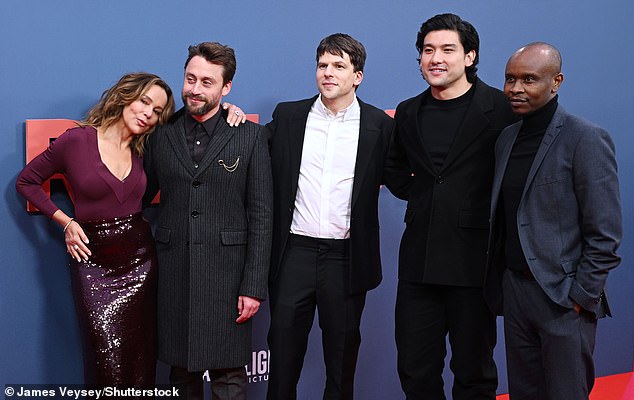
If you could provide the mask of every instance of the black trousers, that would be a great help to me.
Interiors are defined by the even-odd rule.
[[[211,383],[212,400],[246,400],[247,382],[246,370],[243,366],[237,368],[219,369],[209,370]],[[169,379],[172,384],[180,389],[180,399],[195,400],[204,400],[203,379],[203,371],[189,371],[184,368],[172,366],[170,370],[170,374]]]
[[[299,380],[315,312],[317,308],[322,337],[326,374],[324,399],[353,399],[354,376],[360,342],[360,321],[365,301],[365,293],[349,295],[349,240],[318,239],[295,235],[290,236],[276,282],[270,288],[271,323],[268,338],[271,356],[267,398],[271,400],[297,399],[296,387]]]
[[[507,270],[504,275],[503,282],[504,308],[504,324],[510,399],[515,400],[587,400],[594,383],[594,366],[592,354],[594,349],[597,321],[592,313],[583,310],[579,313],[554,303],[545,293],[536,281]]]
[[[485,303],[481,288],[476,288],[423,284],[404,281],[399,281],[396,306],[396,335],[398,372],[402,387],[408,400],[428,399],[433,400],[445,400],[442,375],[446,353],[446,338],[448,334],[452,353],[450,364],[454,377],[454,382],[452,392],[454,400],[477,399],[495,400],[497,384],[497,372],[493,357],[493,350],[496,343],[496,319]]]

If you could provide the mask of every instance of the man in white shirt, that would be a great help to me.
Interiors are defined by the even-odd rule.
[[[376,287],[382,281],[379,249],[378,198],[393,122],[384,112],[359,100],[355,93],[362,80],[366,53],[362,44],[347,34],[333,34],[323,39],[317,49],[316,79],[319,95],[309,99],[278,104],[273,114],[273,119],[267,126],[274,181],[274,234],[269,282],[271,317],[271,325],[268,338],[273,361],[269,376],[268,399],[297,399],[296,386],[299,379],[315,309],[319,309],[319,324],[322,331],[326,376],[324,399],[352,399],[355,369],[360,341],[359,325],[367,291]]]

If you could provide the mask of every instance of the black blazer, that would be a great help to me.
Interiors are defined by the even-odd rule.
[[[475,287],[483,286],[488,234],[488,220],[491,188],[493,176],[495,142],[502,129],[516,120],[502,92],[487,85],[478,79],[475,84],[475,91],[463,121],[442,167],[436,170],[422,140],[421,131],[426,128],[418,125],[418,116],[421,105],[430,94],[430,89],[415,97],[402,102],[397,108],[395,118],[396,124],[393,144],[386,172],[386,184],[393,193],[408,202],[405,216],[406,228],[402,238],[399,256],[399,279],[421,283]]]
[[[377,287],[382,278],[379,240],[378,197],[383,175],[383,169],[393,127],[393,120],[384,112],[359,100],[361,110],[360,131],[352,194],[350,240],[350,293],[359,293]],[[274,185],[274,217],[272,249],[269,284],[274,285],[289,234],[294,210],[306,123],[309,111],[318,96],[308,99],[278,104],[273,113],[273,119],[266,127],[269,140]]]

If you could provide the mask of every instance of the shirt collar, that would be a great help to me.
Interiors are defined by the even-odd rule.
[[[353,119],[360,119],[360,106],[357,98],[355,93],[352,103],[348,107],[342,110],[335,114],[326,107],[323,103],[321,93],[317,99],[313,106],[313,111],[318,113],[322,116],[328,118],[336,118],[341,117],[344,122]]]
[[[221,113],[220,109],[216,114],[204,121],[200,123],[207,135],[211,135],[215,129],[216,126],[220,118]],[[188,112],[187,114],[187,118],[185,118],[185,124],[186,132],[193,132],[196,127],[199,123],[199,122],[194,119]]]

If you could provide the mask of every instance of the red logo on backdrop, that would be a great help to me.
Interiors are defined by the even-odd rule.
[[[34,119],[32,120],[26,120],[26,163],[28,163],[48,148],[51,142],[53,141],[68,129],[78,126],[78,122],[70,119]],[[51,193],[51,182],[56,180],[61,181],[72,199],[72,193],[68,184],[65,178],[62,174],[55,174],[43,183],[42,187],[49,197]],[[259,114],[247,114],[247,119],[255,123],[259,122]],[[31,213],[39,212],[39,210],[27,201],[27,211]],[[159,195],[151,202],[158,203]]]

